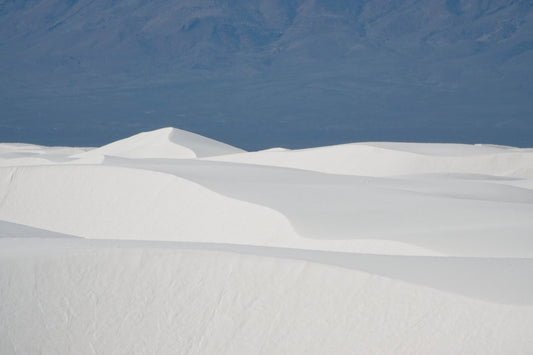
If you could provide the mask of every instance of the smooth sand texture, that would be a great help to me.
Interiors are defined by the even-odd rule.
[[[0,334],[0,354],[42,353],[46,354],[305,353],[422,353],[502,353],[525,354],[533,352],[533,288],[529,279],[533,273],[533,150],[487,145],[388,143],[360,143],[291,151],[282,148],[250,153],[185,131],[167,128],[141,134],[98,148],[59,148],[17,144],[0,144]]]

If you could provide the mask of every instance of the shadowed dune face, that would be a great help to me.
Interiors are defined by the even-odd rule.
[[[423,353],[441,351],[456,353],[466,349],[473,352],[483,349],[490,353],[505,350],[527,353],[530,349],[531,307],[491,303],[439,291],[366,272],[299,260],[228,252],[181,249],[128,248],[105,247],[71,252],[25,253],[0,259],[1,316],[0,333],[10,340],[0,343],[0,349],[7,353],[26,353],[41,350],[52,352],[67,350],[82,354],[129,351],[155,352],[166,354],[187,351],[217,353],[254,352],[272,353],[301,351],[316,354],[332,351],[343,353],[376,349],[386,353],[401,349]]]

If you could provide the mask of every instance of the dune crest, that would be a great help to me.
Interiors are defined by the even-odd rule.
[[[533,179],[533,149],[485,145],[416,143],[367,142],[294,150],[268,150],[208,158],[210,160],[295,168],[335,174],[374,176],[389,176],[419,174],[479,174]]]
[[[75,156],[78,158],[100,157],[105,155],[130,158],[162,158],[185,159],[238,153],[243,152],[243,150],[215,140],[201,136],[197,134],[171,127],[167,127],[147,132],[140,133],[132,136]]]

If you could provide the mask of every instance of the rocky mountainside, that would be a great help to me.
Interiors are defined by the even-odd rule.
[[[528,1],[491,0],[391,0],[341,1],[310,0],[162,1],[133,0],[126,2],[106,0],[30,0],[26,1],[0,1],[0,140],[30,141],[46,144],[74,144],[97,145],[143,130],[172,125],[204,134],[250,149],[276,145],[298,147],[367,140],[488,142],[515,145],[533,145],[532,63],[533,59],[533,4]]]

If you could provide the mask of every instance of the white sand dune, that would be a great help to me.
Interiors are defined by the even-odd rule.
[[[133,136],[75,156],[78,158],[91,158],[102,157],[106,155],[112,156],[132,158],[170,158],[183,159],[201,157],[207,157],[219,155],[241,153],[243,150],[196,134],[175,128],[168,127],[153,131],[141,133]]]
[[[5,166],[17,166],[40,165],[50,165],[62,163],[71,163],[77,159],[70,156],[85,153],[93,148],[59,147],[49,147],[30,144],[6,143],[0,143],[0,167]]]
[[[51,166],[2,168],[2,175],[8,180],[1,184],[0,219],[11,222],[82,237],[95,238],[163,240],[222,241],[231,243],[248,242],[268,243],[272,240],[282,240],[294,234],[288,220],[280,213],[270,209],[242,201],[224,197],[188,180],[154,171],[105,166],[80,165],[76,166]]]
[[[332,241],[310,240],[294,231],[293,225],[286,215],[264,203],[254,203],[252,199],[234,198],[229,194],[218,193],[216,189],[208,189],[185,174],[181,177],[175,174],[159,172],[156,167],[147,170],[148,162],[143,160],[142,169],[120,166],[119,162],[130,160],[118,160],[114,166],[102,165],[47,166],[0,168],[0,175],[6,178],[0,181],[0,194],[2,198],[0,206],[0,220],[76,236],[91,238],[211,242],[332,250],[368,251],[376,253],[440,255],[439,253],[400,241]],[[224,182],[224,175],[236,173],[223,167],[215,173]],[[163,166],[170,167],[191,166],[180,159]],[[276,194],[275,189],[265,183],[261,188]],[[336,230],[345,229],[350,226],[340,225]],[[61,201],[52,207],[50,201]],[[240,178],[233,181],[240,186]]]
[[[14,144],[0,144],[0,340],[0,354],[231,353],[502,353],[525,354],[533,352],[533,287],[530,281],[533,269],[533,150],[487,145],[388,143],[360,143],[290,151],[282,148],[250,153],[185,131],[167,128],[137,135],[99,148],[59,148]]]
[[[533,158],[533,149],[523,149],[510,147],[486,145],[439,144],[394,143],[355,143],[334,146],[297,150],[269,150],[209,158],[211,160],[296,168],[338,174],[373,176],[387,176],[432,173],[450,173],[479,174],[533,179],[533,168],[531,162]]]
[[[367,271],[290,258],[256,255],[242,252],[206,250],[190,248],[110,248],[86,246],[77,250],[46,248],[38,252],[31,250],[44,241],[38,241],[0,260],[0,285],[2,289],[0,333],[6,341],[0,343],[2,353],[156,353],[160,354],[187,353],[364,353],[376,351],[383,353],[513,353],[524,354],[529,353],[533,311],[532,306],[483,301],[406,282]],[[4,252],[6,240],[0,240]],[[453,274],[463,281],[461,273]]]
[[[425,255],[430,250],[441,255],[460,256],[507,256],[528,257],[533,256],[533,241],[530,237],[533,226],[533,190],[506,185],[506,181],[515,179],[457,178],[445,178],[441,176],[422,176],[418,178],[374,178],[336,175],[284,168],[192,160],[184,161],[154,160],[132,160],[109,158],[103,163],[114,166],[135,167],[152,171],[159,171],[196,182],[227,197],[267,207],[280,212],[287,217],[296,231],[308,239],[343,241],[342,247],[356,252],[358,246],[350,247],[350,242],[367,239],[399,242],[397,250],[380,249],[383,245],[374,249],[373,253],[409,253],[404,245],[412,245],[423,249],[412,249],[411,253]],[[327,250],[328,243],[322,243]],[[502,231],[512,231],[511,235]]]

